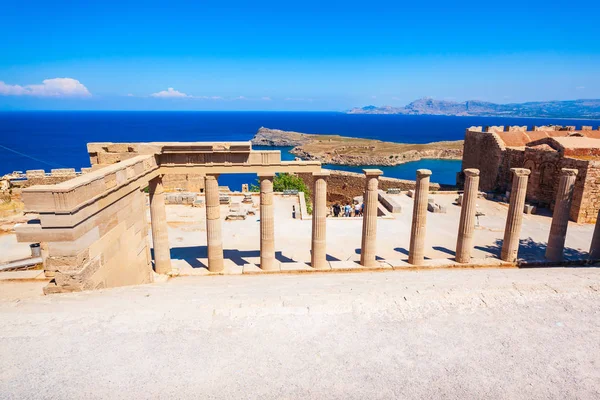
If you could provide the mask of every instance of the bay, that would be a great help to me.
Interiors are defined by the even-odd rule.
[[[549,124],[570,125],[595,125],[588,120],[427,116],[387,115],[354,115],[337,112],[154,112],[96,111],[18,111],[14,112],[0,112],[0,175],[17,170],[24,171],[28,169],[79,168],[90,166],[86,143],[91,142],[209,141],[249,141],[261,126],[270,128],[310,133],[334,134],[406,143],[425,143],[435,141],[463,139],[466,128],[475,125],[545,125]],[[432,181],[445,184],[454,184],[456,173],[461,169],[461,162],[449,160],[422,160],[391,167],[382,167],[385,176],[406,179],[414,179],[416,169],[425,168],[433,170]],[[220,183],[238,191],[243,183],[253,183],[256,176],[245,174],[222,176]],[[364,166],[324,166],[328,168],[361,172]],[[282,148],[282,159],[293,159],[287,148]]]

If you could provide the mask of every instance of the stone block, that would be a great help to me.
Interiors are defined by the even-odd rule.
[[[98,156],[98,164],[104,165],[108,165],[117,163],[123,160],[121,153],[99,153]],[[136,155],[134,154],[132,153],[132,155]]]
[[[125,153],[129,152],[129,145],[125,143],[111,143],[106,146],[108,152],[113,153]]]
[[[38,178],[43,178],[47,175],[46,174],[44,170],[28,170],[27,169],[26,174],[27,179]]]
[[[428,203],[428,204],[427,208],[429,212],[436,213],[445,213],[447,212],[446,207],[444,207],[436,203]]]

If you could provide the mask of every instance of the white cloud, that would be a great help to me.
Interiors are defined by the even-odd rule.
[[[576,90],[584,90],[585,88],[585,86],[578,86],[577,85]]]
[[[270,101],[273,99],[269,98],[271,97],[265,96],[261,98],[262,100],[266,101]]]
[[[165,90],[149,95],[152,97],[163,98],[182,98],[191,97],[193,96],[188,96],[187,94],[180,92],[172,88],[167,88],[169,89]]]
[[[27,96],[50,97],[88,97],[92,95],[87,88],[81,83],[78,80],[70,78],[54,78],[45,80],[41,83],[43,84],[19,86],[21,85],[10,85],[0,80],[0,95],[11,96]]]

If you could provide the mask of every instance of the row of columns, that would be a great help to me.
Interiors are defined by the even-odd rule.
[[[512,168],[513,177],[509,207],[507,216],[501,253],[501,260],[513,263],[517,260],[527,189],[528,178],[531,171],[523,168]],[[562,261],[564,248],[577,170],[564,168],[561,172],[548,243],[545,256],[548,261]],[[459,263],[470,263],[473,246],[479,181],[479,169],[464,169],[465,183],[458,229],[455,260]],[[408,263],[421,266],[424,262],[424,250],[426,231],[427,208],[431,170],[419,169],[416,174],[416,181]],[[365,198],[365,212],[363,226],[363,241],[361,255],[361,265],[372,266],[375,262],[376,226],[376,210],[367,209],[368,201],[377,191],[377,170],[365,170],[366,177]],[[590,248],[590,259],[600,258],[600,210]]]
[[[550,261],[562,261],[575,180],[577,175],[577,169],[562,169],[545,257]],[[519,242],[530,170],[522,168],[512,168],[513,180],[501,254],[501,259],[508,262],[515,262],[518,256]],[[162,175],[150,181],[150,207],[155,266],[156,273],[164,274],[171,271],[171,266]],[[457,236],[456,261],[460,263],[469,263],[473,246],[479,179],[479,169],[464,169],[465,184]],[[383,171],[376,169],[365,169],[364,207],[360,264],[366,267],[376,266],[378,198],[378,180]],[[218,175],[206,174],[205,179],[205,189],[208,268],[211,272],[223,271],[224,265],[218,183]],[[311,253],[311,266],[316,269],[328,269],[326,250],[327,182],[328,170],[313,174],[313,207]],[[427,210],[431,171],[424,169],[417,169],[408,263],[419,265],[424,264]],[[260,188],[260,267],[264,270],[276,270],[274,238],[273,181],[274,173],[259,174]],[[589,251],[591,258],[600,258],[600,212]]]

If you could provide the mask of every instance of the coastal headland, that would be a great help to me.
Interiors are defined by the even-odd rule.
[[[290,153],[306,160],[315,160],[327,164],[360,166],[367,165],[393,166],[423,159],[447,159],[458,160],[462,158],[464,141],[445,141],[422,144],[411,144],[387,142],[371,139],[356,138],[325,134],[309,134],[261,127],[251,141],[253,145],[291,147]]]

